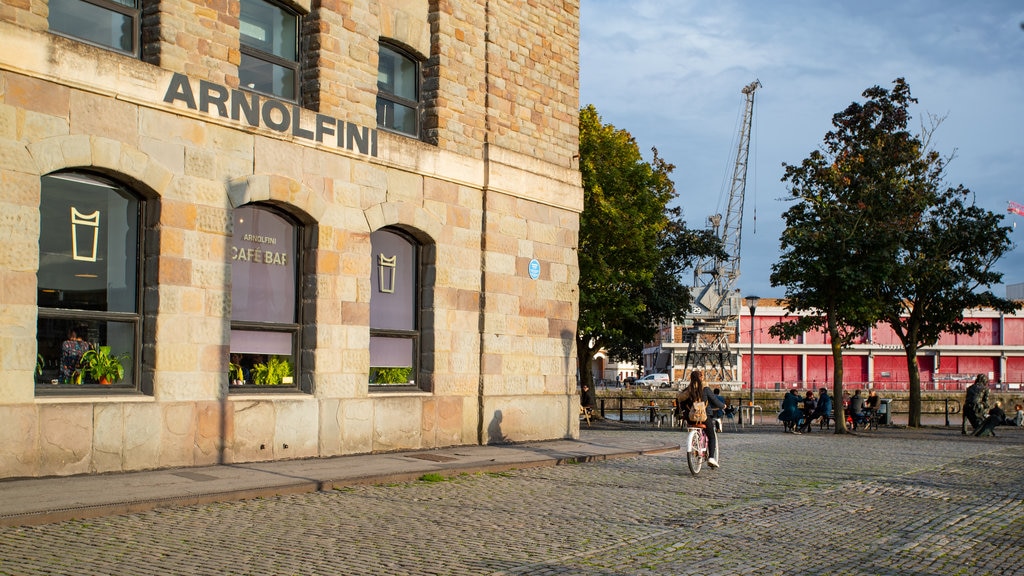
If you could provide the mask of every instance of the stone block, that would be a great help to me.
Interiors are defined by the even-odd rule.
[[[39,443],[37,409],[34,404],[11,405],[0,405],[0,422],[4,422],[0,429],[0,478],[35,476],[39,474]]]
[[[124,407],[124,438],[123,461],[125,470],[140,470],[153,468],[159,465],[162,437],[164,433],[162,407],[156,403],[126,403]]]
[[[274,455],[275,459],[307,458],[316,456],[318,448],[318,420],[319,412],[316,400],[307,396],[300,399],[275,399],[274,404],[275,410]]]
[[[39,404],[39,475],[65,475],[89,473],[92,456],[93,422],[93,406],[89,403],[76,403],[72,404]]]

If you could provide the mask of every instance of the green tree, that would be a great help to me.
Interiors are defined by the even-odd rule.
[[[877,269],[875,261],[878,248],[871,233],[873,224],[866,214],[863,186],[854,172],[856,163],[839,133],[832,131],[827,134],[823,148],[814,151],[798,165],[783,165],[785,170],[782,182],[789,182],[788,199],[794,203],[782,214],[786,226],[780,238],[781,257],[772,267],[771,285],[785,287],[787,319],[770,327],[769,334],[791,340],[806,331],[819,330],[828,335],[833,359],[833,392],[837,434],[846,432],[842,403],[837,400],[843,396],[843,348],[850,346],[880,315],[875,297],[875,283],[871,271]],[[835,126],[841,119],[838,113],[832,121]]]
[[[841,348],[853,341],[848,337],[882,320],[893,328],[905,349],[910,381],[910,426],[920,426],[920,372],[916,354],[921,347],[934,345],[942,333],[973,334],[981,325],[963,319],[963,310],[985,306],[1009,312],[1018,306],[985,290],[1003,277],[991,268],[1011,246],[1008,228],[1000,224],[1003,217],[975,206],[969,189],[944,185],[947,160],[927,146],[937,122],[919,136],[908,132],[909,106],[917,102],[901,77],[890,91],[877,86],[864,91],[865,103],[853,103],[832,118],[834,129],[826,134],[822,150],[814,152],[798,167],[787,166],[785,176],[798,203],[786,213],[787,228],[782,235],[783,257],[773,268],[772,284],[786,286],[789,310],[815,313],[792,324],[772,327],[777,335],[793,335],[801,325],[810,325],[834,313],[846,332],[830,333],[836,365],[836,396],[841,394]]]
[[[689,289],[680,281],[682,271],[693,264],[695,259],[722,251],[720,242],[707,232],[689,230],[681,219],[681,211],[668,205],[677,195],[670,175],[674,167],[659,157],[656,149],[651,163],[643,160],[636,142],[628,132],[603,123],[594,106],[590,105],[580,110],[580,167],[584,192],[584,204],[579,231],[580,303],[577,339],[577,357],[582,382],[592,384],[591,361],[596,350],[606,349],[614,359],[638,361],[644,343],[651,341],[660,320],[681,318],[690,305]]]

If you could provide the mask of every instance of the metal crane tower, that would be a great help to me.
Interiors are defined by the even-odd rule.
[[[738,381],[733,355],[729,346],[729,337],[735,332],[741,304],[735,285],[740,273],[741,238],[747,170],[755,91],[761,86],[758,79],[741,89],[745,99],[745,107],[740,129],[726,215],[723,223],[721,214],[710,215],[709,223],[717,237],[721,238],[726,255],[726,259],[712,258],[700,262],[694,269],[693,308],[690,315],[695,323],[684,331],[683,339],[688,345],[684,370],[704,369],[707,380]]]

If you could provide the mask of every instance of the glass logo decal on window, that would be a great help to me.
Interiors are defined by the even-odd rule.
[[[98,210],[90,214],[84,214],[78,211],[75,207],[71,207],[72,259],[78,261],[96,262],[97,258],[98,238],[100,215],[100,211]],[[79,229],[82,229],[83,243],[83,253],[79,249]],[[88,242],[87,238],[91,234],[92,243],[91,252],[87,252]]]
[[[395,284],[397,272],[397,255],[390,257],[385,257],[382,253],[378,255],[378,277],[379,291],[383,293],[394,293],[395,289]]]

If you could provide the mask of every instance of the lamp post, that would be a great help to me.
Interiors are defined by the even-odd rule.
[[[755,373],[754,358],[754,319],[757,307],[760,297],[752,295],[745,297],[745,301],[750,311],[750,355],[749,359],[750,387],[749,396],[748,417],[749,421],[748,424],[753,425],[754,403],[754,377]]]

